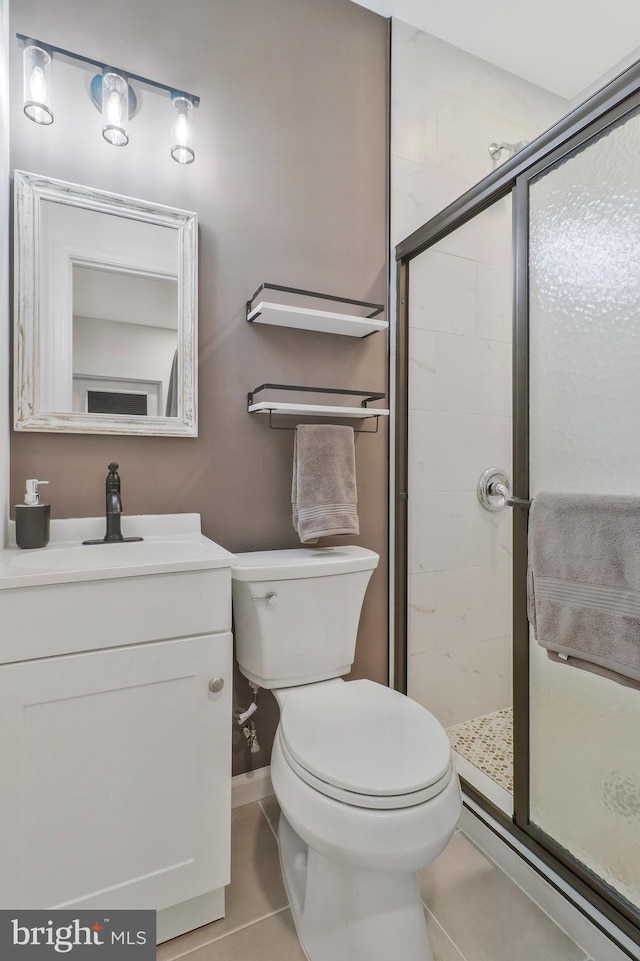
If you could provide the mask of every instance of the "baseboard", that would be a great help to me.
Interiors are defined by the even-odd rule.
[[[270,765],[256,770],[232,777],[232,808],[253,802],[271,796],[273,791],[270,774]]]
[[[225,888],[223,887],[157,912],[157,944],[163,943],[204,925],[220,919],[225,916]]]
[[[464,796],[465,805],[460,822],[461,831],[544,911],[589,957],[598,961],[627,961],[631,958],[640,960],[640,947],[631,940],[545,864],[515,838],[471,799]],[[619,948],[611,938],[618,942]]]

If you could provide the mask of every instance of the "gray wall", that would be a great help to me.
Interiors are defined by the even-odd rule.
[[[293,434],[269,430],[264,419],[246,414],[246,391],[266,381],[386,390],[386,341],[381,333],[363,341],[293,330],[250,326],[243,320],[244,302],[263,280],[380,302],[386,298],[387,26],[384,20],[347,0],[170,0],[58,0],[14,0],[11,29],[198,94],[196,163],[182,168],[169,158],[169,102],[147,94],[130,128],[131,142],[125,150],[111,147],[101,138],[100,117],[86,96],[89,74],[57,63],[55,123],[46,129],[29,122],[21,112],[21,50],[12,42],[12,167],[197,211],[200,225],[199,404],[200,434],[196,440],[13,433],[11,442],[12,504],[20,499],[25,477],[47,478],[53,517],[96,515],[103,513],[105,466],[113,458],[121,464],[125,513],[201,512],[204,533],[233,551],[297,546],[289,509]],[[387,679],[387,445],[385,424],[380,433],[356,441],[361,536],[355,541],[382,554],[365,602],[354,675]],[[234,739],[234,773],[268,763],[277,712],[272,697],[264,694],[260,722],[263,751],[250,757],[239,734]],[[247,685],[236,677],[236,702],[247,702]]]

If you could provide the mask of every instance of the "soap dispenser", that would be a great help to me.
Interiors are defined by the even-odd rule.
[[[23,549],[45,548],[49,542],[50,534],[50,505],[40,503],[38,486],[49,482],[29,478],[26,482],[26,489],[24,503],[16,506],[15,510],[16,536],[17,546]]]

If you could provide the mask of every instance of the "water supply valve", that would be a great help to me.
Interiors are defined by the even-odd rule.
[[[249,724],[246,723],[258,709],[257,699],[260,688],[252,682],[248,682],[253,692],[253,698],[251,703],[245,711],[235,710],[233,715],[235,719],[242,728],[242,732],[248,744],[251,753],[257,753],[260,749],[255,724],[251,719]]]
[[[238,711],[234,712],[234,717],[239,724],[239,725],[243,726],[248,719],[256,712],[258,708],[257,704],[254,700],[247,710],[243,712]]]
[[[255,725],[251,720],[250,724],[243,727],[242,732],[247,742],[251,753],[256,753],[261,749],[257,739],[257,733]]]

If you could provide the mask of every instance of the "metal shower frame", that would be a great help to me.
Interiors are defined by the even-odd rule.
[[[512,195],[514,271],[513,404],[513,489],[517,499],[529,500],[529,309],[528,244],[529,184],[538,174],[640,106],[640,60],[546,131],[396,246],[397,276],[397,304],[395,509],[395,611],[394,630],[395,688],[407,691],[407,573],[408,495],[408,375],[409,279],[411,261],[449,234],[504,197]],[[465,791],[477,804],[554,871],[635,943],[640,945],[640,910],[614,891],[559,844],[529,821],[529,633],[526,609],[527,530],[528,510],[514,510],[513,603],[514,759],[514,816],[511,820],[471,785],[464,783]],[[580,904],[572,903],[584,913]]]

